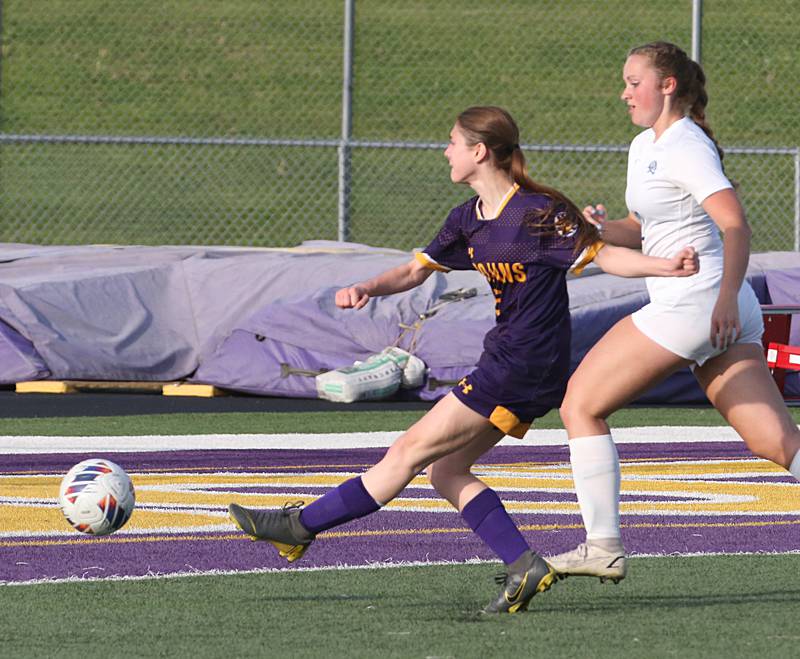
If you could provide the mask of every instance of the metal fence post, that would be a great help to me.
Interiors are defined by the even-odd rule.
[[[800,147],[796,147],[794,155],[795,192],[794,217],[794,251],[800,251]]]
[[[343,64],[341,140],[338,149],[338,241],[349,241],[350,232],[349,221],[349,200],[351,173],[352,96],[353,45],[354,35],[354,20],[355,0],[345,0],[344,7]]]
[[[4,35],[3,26],[3,21],[4,5],[3,0],[0,0],[0,105],[2,102],[2,59],[3,61],[2,52],[2,48],[4,43],[3,39]]]
[[[290,245],[315,236],[404,248],[418,244],[418,235],[434,229],[433,218],[461,198],[460,191],[419,180],[436,159],[428,151],[442,147],[429,141],[442,133],[442,110],[486,78],[463,57],[470,50],[434,48],[437,33],[470,29],[474,13],[452,13],[444,2],[423,2],[425,12],[410,13],[404,3],[334,0],[314,3],[314,20],[297,13],[292,3],[259,3],[268,9],[228,20],[227,5],[247,5],[247,0],[217,3],[191,31],[176,29],[171,39],[149,38],[142,52],[94,47],[119,41],[130,30],[147,30],[164,20],[147,8],[165,4],[156,0],[141,0],[142,10],[123,2],[115,17],[87,35],[82,17],[97,0],[74,12],[64,3],[47,3],[60,28],[51,35],[39,2],[0,2],[0,241],[54,244],[76,243]],[[800,78],[800,68],[790,44],[800,14],[785,11],[786,0],[740,3],[722,16],[712,2],[707,24],[702,0],[675,3],[609,2],[602,15],[587,15],[555,0],[536,3],[560,18],[540,45],[555,49],[562,35],[595,26],[625,41],[631,16],[650,24],[663,21],[664,33],[678,36],[693,58],[710,68],[727,153],[736,154],[737,178],[753,180],[741,195],[759,229],[754,245],[757,250],[800,248],[800,132],[792,89]],[[555,112],[525,102],[516,112],[523,123],[534,122],[541,137],[542,170],[562,184],[621,199],[624,177],[618,175],[624,161],[606,150],[628,139],[623,123],[599,129],[576,113],[567,123]],[[504,0],[494,3],[470,3],[477,12],[525,31],[536,22],[535,12],[519,13],[519,2]],[[486,51],[480,69],[491,76],[521,64],[499,51]],[[781,128],[764,135],[747,115],[769,102]],[[230,99],[207,94],[206,72],[223,80],[237,78]],[[734,113],[737,88],[758,87],[752,104]],[[186,17],[189,3],[167,3],[171,22]],[[496,102],[514,105],[512,88],[497,82]],[[573,51],[569,65],[589,77],[584,52]],[[734,62],[762,57],[770,53],[758,67],[733,66]],[[196,113],[183,99],[207,100],[205,111]],[[252,43],[253,67],[242,67],[238,57],[249,50]],[[284,27],[264,41],[264,30],[278,23]],[[764,76],[780,76],[780,84],[763,86]],[[612,112],[613,98],[606,93],[602,112]],[[584,173],[595,166],[607,171],[601,177]],[[705,54],[705,25],[709,25],[709,60]],[[355,76],[355,38],[359,47],[358,80]],[[610,51],[602,69],[614,71]],[[302,193],[310,185],[320,194]]]
[[[694,61],[701,65],[702,54],[701,52],[702,46],[702,18],[703,0],[693,0],[692,5],[692,35],[691,56]]]

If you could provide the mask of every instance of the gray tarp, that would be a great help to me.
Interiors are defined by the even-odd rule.
[[[326,286],[350,283],[362,272],[407,261],[407,253],[364,248],[357,251],[341,244],[333,256],[326,246],[288,250],[174,247],[39,247],[24,245],[0,245],[0,318],[32,344],[55,378],[98,380],[172,380],[185,378],[193,373],[204,356],[212,353],[233,327],[267,303],[293,298]],[[0,381],[7,381],[0,363]]]
[[[351,363],[398,341],[402,324],[410,325],[445,292],[460,288],[477,288],[477,297],[449,304],[423,323],[416,335],[415,352],[438,373],[451,376],[470,369],[480,352],[483,335],[494,322],[493,299],[487,284],[477,272],[436,273],[415,290],[374,301],[363,311],[338,310],[333,304],[334,289],[363,279],[411,258],[406,252],[315,240],[293,249],[166,247],[48,247],[0,244],[0,318],[8,327],[0,333],[0,382],[16,382],[27,365],[30,379],[47,376],[42,364],[58,379],[166,381],[192,377],[246,391],[291,395],[308,395],[308,382],[285,389],[256,385],[264,377],[248,352],[252,337],[274,350],[273,363],[288,363],[294,368],[330,368]],[[606,276],[590,266],[584,276],[569,281],[573,327],[573,366],[614,321],[647,302],[643,280]],[[800,275],[800,255],[790,251],[753,255],[748,275],[762,302],[770,301],[767,291],[771,278],[785,299]],[[414,333],[409,330],[399,342],[407,348]]]

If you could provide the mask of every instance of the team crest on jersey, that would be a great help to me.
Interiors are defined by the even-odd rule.
[[[654,160],[648,164],[647,169],[650,174],[654,174],[657,168],[657,162],[658,161]]]
[[[554,223],[557,234],[562,237],[572,237],[577,233],[578,225],[574,221],[570,220],[566,212],[562,211],[555,216]]]

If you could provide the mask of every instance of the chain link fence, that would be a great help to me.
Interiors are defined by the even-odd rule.
[[[492,0],[225,0],[69,0],[2,0],[2,68],[0,76],[0,241],[42,243],[293,245],[307,239],[346,239],[402,249],[426,244],[450,208],[473,193],[450,183],[443,148],[456,114],[471,104],[497,104],[507,107],[518,121],[533,176],[568,193],[578,204],[604,200],[612,214],[624,215],[626,145],[636,133],[619,99],[622,65],[628,47],[661,38],[691,49],[693,2],[654,3],[625,0]],[[737,182],[753,228],[755,249],[797,249],[800,188],[800,116],[797,112],[800,67],[795,48],[800,21],[796,0],[705,0],[699,37],[710,97],[709,120],[726,152],[726,169]],[[343,107],[353,111],[343,122]]]

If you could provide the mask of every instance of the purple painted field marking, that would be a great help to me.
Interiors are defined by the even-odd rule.
[[[116,535],[100,537],[80,536],[74,538],[52,539],[24,539],[0,541],[0,547],[48,547],[79,546],[101,544],[159,543],[170,542],[201,541],[208,542],[231,541],[253,541],[243,533],[199,534]],[[621,529],[678,529],[695,528],[724,529],[748,527],[753,528],[763,527],[800,526],[800,520],[783,520],[753,521],[737,519],[736,521],[716,522],[691,521],[654,523],[641,522],[621,523]],[[318,540],[330,540],[340,538],[358,538],[412,535],[462,534],[469,531],[464,527],[430,527],[428,528],[408,528],[349,531],[327,531],[318,535]],[[551,524],[518,524],[521,531],[539,531],[543,532],[582,529],[582,523],[553,523]]]
[[[303,559],[290,567],[265,543],[251,542],[242,534],[226,532],[187,532],[188,528],[171,533],[121,533],[104,539],[75,535],[0,536],[0,582],[17,583],[46,579],[132,576],[302,568],[385,563],[491,560],[493,556],[465,526],[455,512],[415,512],[394,508],[321,535]],[[623,514],[623,534],[629,552],[643,554],[800,551],[797,529],[800,515],[773,515],[766,518],[733,508],[729,512],[689,515]],[[356,472],[380,456],[381,448],[309,451],[207,451],[131,454],[123,456],[128,469],[155,474],[229,474],[269,472],[302,477],[308,472]],[[757,488],[761,481],[782,481],[787,494],[800,491],[780,474],[763,473],[763,463],[751,459],[740,443],[696,445],[622,445],[623,470],[639,470],[648,463],[658,472],[658,464],[713,460],[715,465],[695,469],[708,472],[691,477],[701,484],[719,480],[724,485],[735,482]],[[531,544],[544,554],[563,550],[582,539],[582,524],[575,513],[512,512]],[[479,468],[494,476],[507,471],[516,478],[527,470],[539,471],[557,467],[563,470],[566,456],[562,447],[498,447]],[[5,461],[3,473],[58,474],[77,457],[48,454]],[[546,502],[548,498],[519,489],[500,493],[505,499],[526,505]],[[727,460],[740,465],[743,457],[750,461],[743,465],[754,472],[743,478],[720,472]],[[667,498],[677,504],[687,496],[667,491],[652,497],[654,503]],[[405,499],[409,502],[432,493],[418,489]],[[630,495],[632,500],[645,501],[640,495]]]

